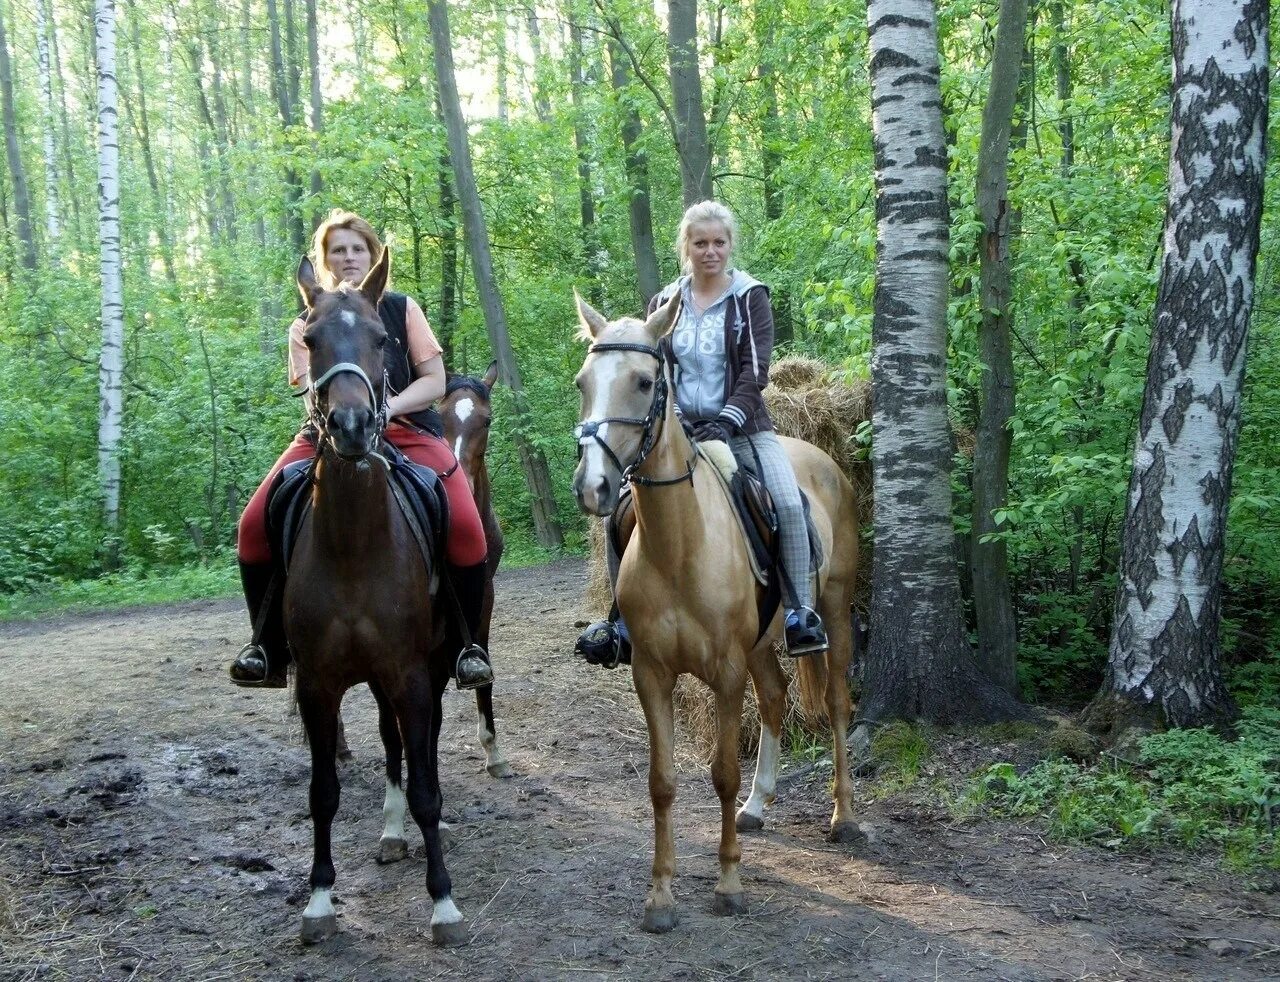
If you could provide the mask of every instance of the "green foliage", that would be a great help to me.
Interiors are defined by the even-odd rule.
[[[975,780],[967,795],[968,808],[984,807],[992,814],[1045,819],[1049,832],[1057,839],[1090,842],[1111,848],[1140,849],[1163,845],[1219,851],[1235,867],[1265,866],[1280,869],[1280,711],[1257,707],[1246,710],[1235,740],[1229,741],[1208,730],[1174,730],[1143,738],[1136,766],[1108,757],[1089,767],[1063,759],[1047,760],[1021,774],[1008,763],[992,765]]]
[[[877,791],[881,794],[888,794],[915,784],[919,777],[924,764],[932,752],[929,734],[921,727],[905,722],[893,722],[877,730],[873,737],[871,747],[871,759],[877,769]]]

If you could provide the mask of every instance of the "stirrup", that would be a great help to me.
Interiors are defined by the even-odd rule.
[[[474,689],[493,683],[494,677],[487,653],[482,646],[472,643],[463,648],[456,659],[454,674],[457,690],[462,691]],[[463,661],[479,661],[483,666],[483,670],[471,667],[464,672]]]
[[[250,641],[242,647],[229,669],[230,681],[237,686],[255,688],[283,688],[287,686],[287,675],[273,675],[271,671],[271,661],[262,645]],[[246,674],[237,677],[237,669],[244,671],[243,661],[249,656],[254,656],[263,663],[262,677],[254,677]]]
[[[575,654],[591,664],[613,669],[620,664],[631,664],[631,645],[629,635],[623,622],[604,620],[589,625],[579,637],[575,645]]]
[[[784,619],[784,633],[787,656],[796,657],[823,652],[829,648],[827,633],[820,617],[811,607],[801,606],[788,611]]]

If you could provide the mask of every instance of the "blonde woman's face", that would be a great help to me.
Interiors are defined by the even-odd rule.
[[[732,249],[732,239],[729,231],[721,221],[706,221],[693,223],[688,230],[688,254],[694,273],[703,277],[714,277],[724,272]]]
[[[336,278],[354,286],[358,286],[371,269],[373,260],[367,241],[359,232],[346,228],[335,228],[326,235],[325,263]]]

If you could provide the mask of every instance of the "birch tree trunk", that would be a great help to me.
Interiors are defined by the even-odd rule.
[[[283,127],[287,130],[294,124],[295,101],[291,96],[292,90],[285,61],[279,15],[276,0],[266,0],[270,39],[272,92],[275,99]],[[301,182],[295,170],[290,166],[285,169],[285,224],[292,248],[297,255],[302,255],[307,248],[306,233],[301,214]]]
[[[942,723],[1001,719],[1020,714],[1015,700],[980,674],[968,645],[962,614],[955,554],[950,481],[951,449],[946,404],[946,333],[949,219],[946,148],[942,120],[935,7],[932,0],[870,0],[868,7],[878,230],[872,366],[873,403],[874,549],[870,632],[861,716],[873,724],[901,717]]]
[[[98,165],[101,296],[101,347],[99,361],[99,409],[98,454],[100,488],[103,501],[103,520],[106,537],[106,565],[112,569],[118,564],[119,548],[120,465],[119,452],[122,424],[123,324],[123,302],[121,280],[119,208],[119,153],[117,133],[117,84],[115,72],[115,14],[113,0],[95,0],[94,19],[98,90]]]
[[[6,154],[12,184],[15,222],[14,226],[18,241],[20,262],[28,272],[34,274],[38,267],[35,239],[30,217],[30,203],[24,164],[21,155],[14,99],[13,77],[5,26],[5,10],[0,3],[0,112],[3,118]]]
[[[46,8],[50,0],[35,0],[38,85],[44,161],[45,191],[45,226],[46,246],[49,256],[56,262],[60,229],[55,139],[54,135],[55,127],[49,41],[49,26],[51,10]]]
[[[976,203],[982,227],[979,242],[980,268],[980,355],[983,366],[981,406],[974,453],[971,570],[978,641],[977,662],[990,680],[1016,696],[1016,627],[1007,567],[1007,548],[1004,539],[983,540],[998,531],[993,514],[1007,503],[1008,469],[1012,435],[1008,425],[1014,411],[1015,387],[1011,342],[1010,209],[1007,187],[1010,137],[1025,48],[1027,0],[1001,0],[988,95],[983,114],[976,183]]]
[[[668,51],[678,157],[680,161],[684,206],[713,197],[711,163],[698,60],[696,0],[669,0]]]
[[[1175,0],[1172,10],[1173,73],[1169,181],[1163,259],[1124,530],[1120,577],[1105,680],[1086,717],[1090,726],[1118,738],[1133,725],[1200,726],[1231,718],[1236,710],[1219,674],[1223,553],[1234,459],[1240,426],[1240,403],[1263,198],[1268,108],[1268,5],[1254,0]]]
[[[643,310],[662,286],[654,239],[647,156],[641,146],[642,124],[639,113],[629,93],[631,81],[627,58],[616,39],[611,37],[609,43],[611,81],[621,118],[621,135],[624,147],[624,166],[628,183],[628,213],[631,241],[637,276],[637,288]]]
[[[471,254],[475,280],[492,346],[502,381],[512,391],[514,439],[532,500],[532,513],[538,541],[546,548],[561,548],[564,542],[545,456],[525,435],[533,427],[520,373],[511,344],[502,298],[496,286],[486,226],[472,168],[468,138],[456,86],[447,10],[443,0],[429,0],[428,10],[441,111],[446,128],[457,193],[461,204],[465,235]]]

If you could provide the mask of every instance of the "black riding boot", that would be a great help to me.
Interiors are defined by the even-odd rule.
[[[230,667],[230,677],[235,684],[248,687],[283,688],[287,683],[287,667],[290,661],[290,655],[284,634],[282,609],[283,583],[277,584],[273,597],[267,598],[275,568],[274,564],[248,564],[241,562],[239,566],[252,629],[258,622],[264,603],[270,601],[258,644],[251,641],[244,646]]]
[[[488,575],[486,560],[475,565],[467,567],[450,566],[448,572],[472,642],[459,652],[455,666],[456,685],[459,690],[474,689],[493,682],[494,678],[487,651],[479,644]]]

